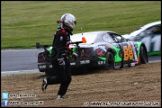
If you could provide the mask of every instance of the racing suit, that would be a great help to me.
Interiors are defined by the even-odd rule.
[[[53,44],[53,49],[55,49],[55,52],[53,53],[57,53],[53,58],[52,63],[54,70],[56,74],[56,76],[53,76],[47,77],[47,80],[48,84],[61,84],[58,92],[59,93],[57,94],[62,96],[66,94],[67,90],[68,87],[71,81],[71,70],[70,63],[68,57],[69,53],[69,49],[68,49],[70,42],[70,35],[72,35],[72,34],[71,30],[67,27],[62,28],[60,27],[59,27],[54,37]],[[60,57],[61,61],[57,59],[59,59]]]

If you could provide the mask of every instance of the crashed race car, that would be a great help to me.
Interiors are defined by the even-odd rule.
[[[119,68],[135,66],[140,64],[144,64],[148,63],[148,59],[147,50],[145,44],[141,42],[135,42],[127,40],[120,35],[115,32],[111,31],[95,31],[91,32],[88,32],[75,34],[70,37],[71,39],[70,49],[78,55],[77,59],[71,56],[70,59],[70,64],[72,68],[87,67],[97,67],[99,66],[104,68],[102,69],[105,69],[110,70]],[[55,52],[52,50],[52,46],[48,45],[41,45],[44,49],[44,51],[39,53],[38,56],[38,68],[40,72],[45,72],[47,76],[48,75],[53,72],[53,68],[56,68],[51,65],[51,55]],[[36,43],[36,48],[42,48],[40,47],[40,43]]]
[[[161,21],[155,21],[157,22],[152,22],[145,25],[134,31],[129,34],[121,35],[125,38],[133,41],[137,41],[144,42],[145,46],[146,45],[148,56],[159,55],[161,55]]]

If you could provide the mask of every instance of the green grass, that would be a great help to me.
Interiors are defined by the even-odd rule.
[[[39,41],[40,43],[45,44],[52,44],[53,36],[58,26],[56,22],[64,13],[70,13],[74,14],[77,20],[77,25],[73,33],[77,33],[81,32],[80,28],[82,27],[84,32],[88,31],[103,30],[109,30],[114,31],[120,34],[124,34],[129,33],[142,26],[148,23],[155,21],[161,20],[161,1],[75,1],[19,1],[2,1],[1,4],[1,49],[14,48],[30,48],[35,47],[35,43]]]

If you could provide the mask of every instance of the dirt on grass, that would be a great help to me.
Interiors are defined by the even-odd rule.
[[[21,107],[25,106],[26,107],[58,107],[62,106],[69,107],[80,107],[89,106],[87,107],[96,106],[104,106],[108,107],[117,106],[138,106],[136,107],[143,106],[152,106],[157,107],[161,106],[161,62],[159,63],[154,63],[144,64],[133,67],[128,67],[120,69],[114,70],[109,71],[101,69],[97,69],[93,71],[82,74],[74,75],[72,77],[72,81],[65,96],[63,100],[56,100],[55,98],[57,94],[59,88],[59,84],[55,85],[48,85],[46,92],[42,92],[41,88],[42,80],[44,76],[44,73],[16,75],[1,77],[1,92],[9,92],[9,106]]]

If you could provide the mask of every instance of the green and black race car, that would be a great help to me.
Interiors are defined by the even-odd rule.
[[[112,31],[96,31],[92,32],[88,32],[75,34],[71,36],[71,40],[73,44],[69,45],[72,49],[72,51],[78,54],[77,58],[70,57],[70,63],[72,68],[85,67],[89,66],[92,67],[101,66],[105,69],[115,69],[124,67],[129,66],[134,66],[140,64],[144,64],[148,63],[148,59],[147,50],[145,44],[141,42],[135,42],[127,40],[120,35]],[[38,67],[40,72],[44,72],[48,74],[53,71],[53,68],[51,64],[50,57],[53,53],[52,50],[52,46],[44,46],[45,51],[38,54]],[[86,42],[82,43],[80,42],[83,38]],[[77,44],[74,43],[76,42]]]

